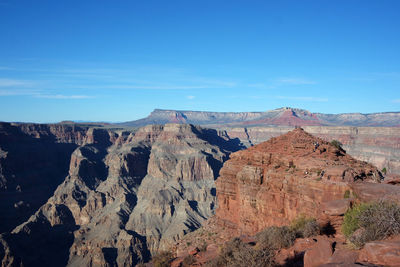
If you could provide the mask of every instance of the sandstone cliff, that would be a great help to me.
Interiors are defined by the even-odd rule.
[[[341,142],[347,153],[358,160],[366,161],[376,166],[381,170],[385,167],[387,174],[400,175],[400,128],[390,127],[348,127],[304,126],[303,129],[313,135],[321,138],[327,141],[337,140]],[[273,137],[277,137],[290,131],[295,128],[291,127],[276,126],[278,127],[250,127],[246,128],[240,127],[226,127],[218,129],[225,132],[228,137],[240,139],[244,145],[248,147],[268,140]]]
[[[357,181],[379,182],[383,178],[380,172],[373,166],[365,162],[358,161],[347,155],[345,151],[307,133],[299,128],[281,136],[239,152],[233,153],[220,172],[220,176],[216,182],[217,186],[218,206],[216,216],[224,225],[239,229],[239,233],[254,234],[267,226],[278,225],[287,225],[290,221],[303,214],[312,217],[319,218],[325,213],[321,209],[332,201],[344,199],[345,191],[351,192],[350,184]]]

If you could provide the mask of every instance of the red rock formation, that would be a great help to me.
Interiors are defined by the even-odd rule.
[[[321,121],[316,115],[311,113],[307,111],[290,109],[291,108],[285,108],[275,117],[268,117],[257,120],[243,122],[244,125],[255,125],[259,124],[266,125],[277,125],[298,126],[319,126],[327,124]]]
[[[380,241],[376,241],[367,243],[361,251],[358,258],[360,262],[363,262],[375,264],[378,266],[400,266],[400,236],[397,236],[391,239]]]
[[[381,179],[379,171],[372,165],[354,159],[329,143],[313,136],[298,128],[286,134],[255,146],[243,151],[233,153],[220,171],[220,177],[216,180],[217,188],[218,206],[216,215],[221,223],[238,229],[240,233],[253,234],[268,226],[275,225],[286,225],[301,214],[317,218],[321,217],[321,204],[336,200],[343,199],[346,191],[351,191],[349,184],[357,180],[377,181]],[[333,216],[337,216],[337,212],[333,211]]]
[[[345,126],[341,127],[321,126],[304,126],[303,128],[305,131],[326,141],[339,140],[343,145],[343,147],[349,155],[359,160],[366,161],[381,169],[385,168],[388,174],[400,175],[400,128],[378,127],[351,127]],[[227,136],[231,138],[239,138],[244,145],[249,146],[270,140],[270,138],[279,136],[293,130],[293,127],[282,126],[270,127],[255,127],[243,128],[239,127],[229,128],[223,128]]]

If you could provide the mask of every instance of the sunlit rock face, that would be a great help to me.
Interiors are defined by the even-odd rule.
[[[350,185],[357,181],[379,182],[383,178],[377,168],[365,162],[358,161],[346,154],[344,150],[335,147],[329,143],[313,136],[298,128],[286,134],[239,152],[233,153],[220,171],[220,176],[217,180],[217,188],[218,206],[216,214],[222,224],[237,228],[240,233],[253,234],[271,225],[286,225],[292,220],[301,215],[319,218],[324,214],[321,208],[323,204],[336,200],[343,199],[346,191],[351,191]]]

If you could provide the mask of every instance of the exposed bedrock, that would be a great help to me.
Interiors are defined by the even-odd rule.
[[[396,127],[365,127],[331,126],[304,126],[303,129],[307,132],[313,135],[321,138],[327,141],[337,140],[341,142],[347,153],[358,160],[366,161],[376,166],[381,170],[385,167],[387,174],[400,175],[400,128]],[[248,147],[268,140],[273,137],[276,137],[294,129],[293,127],[278,126],[274,127],[254,127],[244,128],[240,127],[234,128],[221,128],[220,130],[225,132],[231,138],[238,138]]]
[[[84,142],[71,153],[66,177],[58,186],[54,193],[40,209],[24,223],[18,226],[10,233],[2,234],[0,240],[0,256],[4,266],[15,265],[34,266],[44,258],[46,249],[51,252],[54,259],[46,259],[49,266],[115,266],[129,266],[148,260],[151,254],[166,248],[187,233],[196,229],[208,218],[213,215],[216,198],[214,179],[218,176],[220,168],[231,152],[240,149],[239,141],[220,138],[215,130],[206,130],[190,125],[169,124],[164,126],[146,126],[134,132],[114,132],[103,129],[89,129],[85,135]],[[44,236],[48,238],[63,239],[63,246],[56,246],[51,242],[38,240]],[[35,247],[35,241],[42,246]],[[25,249],[32,246],[31,250]]]
[[[333,225],[340,231],[336,216],[344,214],[350,203],[333,203],[334,201],[343,200],[346,194],[351,195],[352,190],[350,185],[355,182],[368,181],[372,183],[378,183],[383,178],[377,168],[365,162],[355,160],[344,151],[335,147],[329,143],[313,136],[300,129],[295,129],[289,133],[252,147],[248,149],[231,154],[230,158],[224,165],[220,172],[220,176],[216,182],[217,186],[218,207],[216,214],[222,224],[238,229],[239,233],[250,234],[252,235],[268,226],[277,225],[286,225],[292,220],[301,215],[313,217],[326,222],[330,220]]]

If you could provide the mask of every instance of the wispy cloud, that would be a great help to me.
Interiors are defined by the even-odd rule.
[[[5,89],[0,89],[0,97],[13,96],[22,96],[38,98],[53,99],[84,99],[95,98],[95,96],[85,95],[74,95],[54,94],[44,93],[44,91],[42,90],[29,90],[17,89],[13,90]]]
[[[253,84],[249,84],[245,85],[245,87],[254,88],[264,88],[268,87],[266,84],[262,83],[251,83]]]
[[[317,82],[312,80],[301,78],[287,77],[283,77],[285,78],[278,78],[276,81],[281,84],[298,85],[307,85],[316,84]]]
[[[25,86],[31,86],[32,84],[32,82],[25,81],[21,80],[7,79],[0,78],[0,87],[8,87]]]
[[[394,103],[400,103],[400,99],[395,99],[390,102]]]
[[[82,85],[79,87],[90,89],[90,88],[95,89],[128,89],[149,90],[186,90],[199,89],[216,88],[215,86],[207,85],[178,85],[180,84],[172,85],[174,84],[168,85],[139,85],[119,84],[114,84],[116,85],[92,86],[86,86]]]
[[[14,89],[0,89],[0,96],[32,96],[37,94],[41,91],[37,90],[32,90]]]
[[[42,94],[35,94],[34,97],[38,98],[55,99],[85,99],[94,98],[94,96],[84,95],[68,95],[56,94],[52,95]]]
[[[277,99],[295,100],[298,101],[316,102],[325,102],[329,101],[328,98],[313,97],[307,96],[276,96]]]
[[[216,89],[233,88],[239,86],[237,82],[230,79],[209,77],[194,74],[182,69],[153,67],[145,66],[134,66],[125,68],[76,68],[42,69],[19,69],[15,71],[35,73],[35,79],[36,85],[40,84],[43,90],[49,87],[67,88],[70,89],[108,89],[155,90],[184,90],[207,89]],[[28,81],[20,81],[9,79],[0,79],[0,86],[4,87],[8,86],[27,86]]]
[[[190,95],[186,97],[187,99],[191,100],[195,99],[195,96],[191,95]]]

